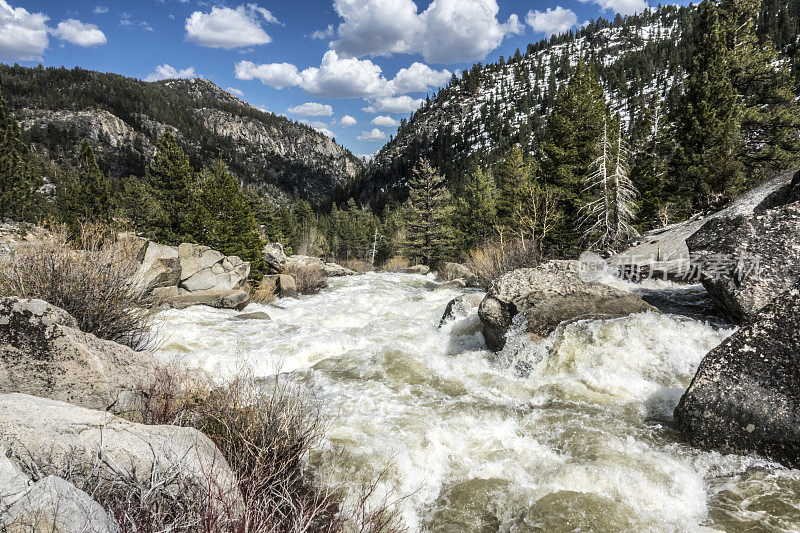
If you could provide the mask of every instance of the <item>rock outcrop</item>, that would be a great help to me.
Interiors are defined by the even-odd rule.
[[[152,356],[80,331],[74,318],[65,311],[40,300],[29,300],[3,297],[0,301],[0,393],[19,392],[67,402],[95,409],[123,409],[154,373],[156,362]]]
[[[551,261],[537,267],[516,270],[505,275],[493,282],[488,294],[480,305],[479,314],[483,327],[483,334],[489,348],[498,352],[505,344],[505,336],[517,314],[523,314],[527,323],[527,332],[535,339],[546,337],[562,322],[576,318],[601,317],[619,317],[640,312],[655,311],[654,307],[647,303],[638,295],[626,292],[601,283],[583,281],[579,274],[580,264],[576,261]]]
[[[206,291],[229,291],[238,289],[243,285],[250,273],[250,264],[235,256],[227,257],[223,254],[208,247],[185,243],[178,246],[181,268],[181,276],[180,287],[192,293]]]
[[[168,246],[145,240],[142,244],[140,255],[141,266],[135,277],[138,286],[144,289],[149,288],[177,287],[181,281],[182,266],[178,251],[175,247]]]
[[[22,473],[14,463],[5,455],[5,451],[0,450],[0,514],[4,507],[7,507],[27,490],[30,484],[30,479]]]
[[[675,422],[678,429],[695,445],[736,453],[758,453],[794,468],[800,467],[800,282],[755,317],[748,320],[740,330],[704,358],[694,379],[675,410]]]
[[[105,412],[88,409],[52,400],[19,394],[0,395],[0,449],[9,449],[12,458],[19,457],[36,463],[48,474],[48,466],[56,470],[69,466],[76,477],[98,468],[103,475],[113,479],[122,473],[144,483],[154,473],[175,472],[175,491],[187,486],[211,491],[232,505],[238,505],[241,501],[235,476],[224,458],[210,439],[195,429],[173,426],[149,426],[128,421]]]
[[[285,271],[288,258],[281,243],[272,243],[266,245],[263,250],[264,257],[267,268],[267,273],[276,275],[283,274]]]
[[[357,275],[357,272],[344,267],[338,264],[328,262],[324,264],[324,268],[325,272],[328,277],[342,277],[354,275]]]

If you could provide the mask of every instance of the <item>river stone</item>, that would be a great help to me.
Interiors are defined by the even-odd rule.
[[[249,313],[237,315],[233,318],[236,320],[246,321],[257,320],[271,320],[271,317],[267,313],[261,312],[252,312],[254,313]]]
[[[638,295],[626,292],[598,282],[585,282],[579,275],[580,264],[576,261],[550,261],[537,267],[515,270],[494,281],[486,297],[480,305],[479,314],[483,327],[483,333],[488,347],[495,351],[501,350],[505,344],[505,336],[515,316],[522,312],[528,321],[527,331],[535,338],[547,337],[561,322],[581,317],[620,317],[635,313],[657,310]]]
[[[269,274],[281,274],[285,272],[286,265],[288,258],[281,243],[272,243],[266,245],[263,250],[265,262]]]
[[[175,309],[185,309],[190,307],[199,305],[222,309],[233,309],[239,311],[243,310],[250,302],[250,297],[247,291],[241,290],[209,290],[207,291],[195,292],[187,294],[182,294],[168,298],[163,302],[167,305]]]
[[[35,484],[0,516],[0,525],[5,533],[27,533],[37,531],[56,533],[115,533],[120,531],[118,524],[104,509],[87,494],[65,480],[55,476],[47,476]]]
[[[180,479],[197,487],[210,487],[227,501],[237,505],[241,500],[234,474],[227,462],[210,439],[195,429],[175,426],[155,426],[134,423],[106,412],[88,409],[52,400],[19,394],[0,395],[0,446],[10,450],[13,457],[33,460],[40,465],[50,465],[55,469],[71,466],[77,476],[98,466],[103,474],[115,478],[106,462],[143,482],[151,475],[151,470],[178,469]],[[99,449],[107,460],[97,464]]]
[[[455,280],[446,281],[436,286],[434,290],[455,290],[464,289],[468,286],[466,280],[462,279],[453,279]]]
[[[40,300],[29,300],[3,297],[0,301],[0,393],[20,392],[67,402],[95,409],[121,409],[154,374],[157,362],[150,354],[136,351],[114,342],[100,339],[91,334],[80,331],[74,318],[65,311]]]
[[[451,300],[446,307],[439,324],[439,328],[449,321],[466,315],[470,309],[478,308],[483,300],[483,295],[475,293],[471,293],[469,294],[465,294]]]
[[[675,424],[691,443],[701,447],[743,454],[758,453],[793,468],[800,468],[800,282],[755,317],[748,320],[740,330],[707,355],[703,360],[694,379],[675,410]]]
[[[756,214],[710,220],[687,241],[692,257],[693,264],[702,274],[701,281],[711,297],[726,317],[736,323],[755,315],[800,278],[800,203],[793,203]]]
[[[265,276],[261,283],[260,291],[270,292],[275,295],[281,298],[289,297],[294,298],[298,297],[297,286],[293,276],[284,274],[282,275]]]
[[[341,277],[354,275],[358,274],[354,271],[346,268],[342,266],[335,263],[325,263],[324,266],[325,271],[328,277]]]
[[[430,268],[424,265],[416,265],[411,267],[402,269],[401,273],[409,274],[413,274],[426,275],[430,272]]]
[[[469,287],[477,287],[479,284],[479,279],[467,266],[458,263],[444,262],[438,271],[440,278],[446,281],[450,281],[460,279],[464,280]]]

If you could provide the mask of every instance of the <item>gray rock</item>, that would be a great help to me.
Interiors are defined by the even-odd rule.
[[[789,198],[787,203],[796,202],[800,202],[800,170],[794,176],[791,185],[791,189]]]
[[[430,268],[424,265],[415,265],[415,266],[407,268],[401,270],[401,273],[409,274],[413,274],[426,275],[430,272]]]
[[[458,263],[444,262],[439,270],[439,277],[446,281],[450,281],[460,279],[464,280],[468,286],[473,287],[479,286],[479,279],[467,266]]]
[[[270,274],[281,274],[285,272],[287,262],[288,258],[281,243],[272,243],[265,246],[263,252],[266,265]]]
[[[250,263],[242,261],[239,257],[227,257],[216,251],[204,246],[184,243],[180,245],[178,249],[181,265],[181,278],[180,287],[192,293],[208,291],[232,291],[242,287],[250,273]]]
[[[8,506],[19,498],[27,489],[30,483],[30,479],[22,473],[12,461],[6,457],[5,453],[0,449],[0,513],[4,507]]]
[[[462,279],[455,279],[453,280],[444,282],[435,287],[435,290],[455,290],[464,289],[468,286],[466,280]]]
[[[187,294],[183,294],[168,298],[163,303],[170,307],[177,309],[185,309],[190,307],[199,305],[222,309],[232,309],[240,311],[244,309],[250,302],[250,297],[247,291],[241,290],[208,290],[206,291],[194,292]]]
[[[116,479],[120,472],[145,483],[154,469],[158,472],[174,471],[179,473],[175,484],[188,483],[196,487],[211,487],[232,504],[238,504],[241,500],[234,473],[211,440],[196,429],[173,426],[153,426],[134,423],[101,411],[92,410],[56,401],[19,394],[0,395],[0,448],[5,447],[16,457],[32,460],[41,467],[63,468],[69,465],[77,477],[96,468],[110,479]],[[98,455],[102,455],[104,461],[98,461]]]
[[[534,268],[529,268],[512,271],[493,282],[489,292],[479,307],[479,314],[483,327],[483,334],[489,348],[498,352],[505,344],[505,335],[516,315],[523,313],[528,322],[527,331],[535,338],[547,337],[562,322],[580,317],[620,317],[635,313],[656,310],[639,296],[599,283],[584,282],[579,275],[579,263],[575,261],[551,261]]]
[[[484,297],[483,295],[475,293],[470,293],[455,298],[448,303],[439,324],[439,328],[449,321],[456,319],[461,316],[466,316],[471,309],[475,309],[479,307]]]
[[[261,283],[261,291],[269,292],[281,298],[287,297],[296,298],[298,295],[297,287],[295,279],[290,275],[282,274],[284,275],[265,276]]]
[[[15,298],[2,298],[0,302],[0,393],[19,392],[58,400],[96,409],[124,409],[124,403],[154,375],[156,361],[149,353],[137,352],[127,347],[78,330],[76,320],[65,311],[40,300],[26,300]]]
[[[0,523],[6,533],[18,533],[38,531],[45,531],[55,533],[108,533],[121,531],[118,524],[104,509],[87,494],[63,479],[53,476],[48,476],[35,484],[12,504],[6,512],[0,516]]]
[[[710,220],[687,241],[692,257],[693,264],[702,274],[702,282],[709,294],[728,319],[738,322],[755,314],[800,279],[800,203],[793,203],[756,214]]]
[[[271,317],[267,313],[261,312],[252,312],[254,313],[249,313],[237,315],[238,316],[232,317],[236,320],[248,321],[255,320],[271,320]]]
[[[135,277],[137,286],[143,288],[176,286],[180,283],[182,274],[180,257],[176,248],[144,240],[140,254],[141,265]]]
[[[210,270],[215,264],[223,262],[225,255],[208,247],[194,244],[184,243],[178,247],[179,256],[182,268],[181,281],[184,281],[205,270]]]
[[[741,329],[704,358],[694,379],[675,410],[675,424],[691,443],[701,447],[743,454],[758,453],[796,469],[800,465],[800,283],[791,290],[783,294],[759,315],[748,320]]]
[[[324,268],[327,276],[332,277],[341,277],[355,275],[358,273],[335,263],[325,263]]]

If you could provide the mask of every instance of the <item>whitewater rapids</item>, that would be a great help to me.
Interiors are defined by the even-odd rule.
[[[580,321],[563,327],[538,345],[521,333],[512,333],[504,351],[493,355],[485,349],[476,309],[436,329],[447,302],[462,292],[450,290],[432,291],[433,277],[396,274],[369,274],[331,280],[331,287],[318,295],[277,301],[276,306],[252,304],[246,312],[265,311],[273,320],[237,321],[235,312],[199,307],[161,312],[158,317],[167,339],[158,355],[166,360],[179,359],[224,379],[246,361],[262,376],[283,372],[310,388],[332,424],[324,447],[308,459],[311,468],[326,472],[335,463],[332,482],[354,487],[385,472],[381,490],[405,497],[398,502],[410,530],[451,532],[506,531],[800,531],[800,471],[784,469],[759,458],[703,452],[682,444],[671,428],[673,410],[704,355],[734,331],[711,322],[676,315],[644,313],[621,319]]]

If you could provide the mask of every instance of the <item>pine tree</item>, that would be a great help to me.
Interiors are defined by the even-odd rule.
[[[10,218],[20,220],[30,220],[32,213],[36,188],[38,184],[27,160],[28,151],[21,139],[21,133],[18,123],[6,113],[4,100],[0,96],[0,218]]]
[[[481,244],[490,237],[497,218],[496,200],[492,175],[482,169],[475,163],[467,174],[462,193],[456,201],[453,218],[453,225],[458,237],[459,251],[463,254],[467,253]]]
[[[202,224],[195,235],[198,241],[226,255],[237,256],[246,261],[250,261],[254,271],[261,271],[263,267],[263,242],[258,231],[257,225],[250,206],[241,191],[238,181],[228,170],[224,163],[219,159],[201,173],[201,188],[199,196],[200,220]]]
[[[524,157],[522,150],[518,145],[514,145],[507,153],[497,172],[498,191],[497,208],[497,214],[500,223],[509,225],[513,217],[515,207],[520,201],[521,194],[531,182],[531,170]]]
[[[677,147],[673,168],[678,180],[679,194],[692,200],[692,207],[697,210],[719,205],[741,187],[743,177],[741,164],[738,158],[743,146],[740,134],[741,110],[731,78],[730,55],[725,43],[725,37],[720,24],[717,4],[707,1],[699,4],[693,42],[692,55],[685,84],[685,92],[681,100],[676,130]]]
[[[62,178],[57,191],[57,199],[60,217],[65,221],[72,231],[76,231],[81,224],[88,221],[109,224],[113,218],[114,199],[110,180],[99,167],[92,149],[88,142],[84,140],[81,146],[78,157],[78,168],[67,172]]]
[[[448,224],[449,214],[447,206],[448,196],[445,186],[445,179],[432,167],[428,161],[421,159],[414,172],[409,184],[409,198],[407,203],[406,222],[407,237],[404,248],[406,256],[413,260],[432,267],[446,252],[449,246],[449,231]]]
[[[149,184],[135,176],[131,176],[122,183],[118,202],[119,216],[136,232],[142,231],[149,227],[153,220],[163,219],[163,214],[159,205],[153,194]]]
[[[146,179],[159,205],[163,217],[153,221],[147,231],[148,237],[165,244],[175,245],[193,240],[192,236],[197,228],[194,219],[196,215],[195,197],[196,177],[188,158],[171,132],[167,131],[161,138],[156,147],[156,156],[151,166],[147,169]]]

